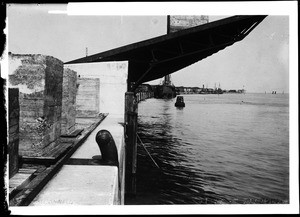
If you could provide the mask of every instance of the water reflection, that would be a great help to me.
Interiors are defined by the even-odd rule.
[[[213,191],[205,191],[202,186],[203,178],[208,176],[201,170],[194,171],[190,165],[188,158],[185,153],[180,151],[182,148],[182,140],[172,134],[177,130],[174,130],[174,125],[173,116],[171,108],[172,104],[164,99],[161,105],[161,118],[158,118],[151,116],[150,124],[143,119],[139,118],[139,136],[152,156],[161,169],[155,168],[149,157],[143,149],[138,145],[137,184],[137,196],[134,204],[174,204],[213,203],[214,198],[219,198]],[[176,109],[176,116],[181,114],[183,109]],[[181,197],[182,192],[184,192],[185,197]]]
[[[175,108],[173,100],[165,100],[149,99],[139,104],[138,132],[141,139],[160,169],[155,166],[141,145],[138,145],[137,168],[137,196],[131,201],[127,201],[127,204],[205,204],[228,203],[287,203],[289,190],[288,129],[288,99],[268,99],[264,100],[263,96],[254,97],[246,94],[219,97],[211,96],[196,96],[185,97],[186,105],[184,109]],[[240,104],[241,101],[254,103]]]

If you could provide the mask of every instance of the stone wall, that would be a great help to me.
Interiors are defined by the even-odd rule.
[[[9,87],[18,87],[20,92],[19,96],[20,110],[20,137],[19,154],[23,156],[40,156],[43,152],[44,148],[50,145],[56,145],[61,134],[61,124],[62,98],[63,66],[63,62],[51,56],[39,55],[25,55],[13,54],[9,53]]]
[[[76,87],[77,79],[77,73],[74,71],[70,69],[66,68],[64,68],[63,77],[63,84],[62,103],[62,107],[61,128],[61,134],[68,134],[75,130],[76,110],[76,103],[77,85]]]
[[[100,86],[100,82],[99,78],[83,78],[79,77],[77,80],[77,87],[78,85],[76,100],[76,116],[79,117],[94,117],[98,115],[99,113],[99,102]]]
[[[16,88],[9,88],[8,91],[8,98],[9,96],[8,105],[8,114],[9,136],[8,148],[9,162],[9,166],[8,164],[9,172],[9,178],[10,178],[15,174],[17,173],[19,166],[18,167],[19,162],[18,157],[19,159],[19,153],[18,155],[19,149],[19,98],[19,90]]]

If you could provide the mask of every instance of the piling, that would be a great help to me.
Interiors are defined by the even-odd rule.
[[[126,128],[125,126],[126,157],[125,164],[126,162],[125,183],[125,197],[128,198],[134,197],[136,194],[136,179],[137,157],[137,130],[138,108],[138,103],[146,99],[153,97],[153,92],[138,92],[137,93],[131,92],[125,92],[125,117],[124,117]]]
[[[9,179],[13,176],[18,172],[19,168],[19,118],[20,114],[19,97],[19,89],[17,88],[8,88],[8,95],[9,99],[8,104],[8,119],[9,131],[8,129],[9,137],[8,146],[7,146],[9,157]]]
[[[126,150],[125,148],[126,153],[126,157],[125,188],[125,198],[128,197],[134,197],[136,193],[136,171],[137,149],[137,145],[136,141],[137,139],[136,135],[137,129],[137,102],[133,92],[126,92],[125,95],[125,122],[126,126],[125,131]]]

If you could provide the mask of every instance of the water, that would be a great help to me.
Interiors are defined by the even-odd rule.
[[[147,154],[142,145],[138,144],[137,171],[137,196],[131,200],[127,201],[127,204],[239,204],[289,203],[289,99],[288,94],[246,94],[198,95],[184,95],[186,107],[182,109],[174,107],[175,100],[149,99],[139,103],[138,116],[139,129],[138,133],[145,146],[160,168],[156,167]]]

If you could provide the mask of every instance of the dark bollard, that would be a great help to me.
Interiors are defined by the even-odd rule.
[[[118,160],[118,154],[114,139],[113,138],[109,131],[105,130],[100,130],[96,135],[96,141],[100,149],[102,157],[102,162],[109,165],[114,165],[118,166],[119,165]]]

